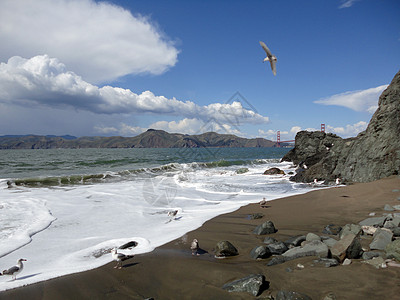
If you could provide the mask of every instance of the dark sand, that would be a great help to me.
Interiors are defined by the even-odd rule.
[[[270,287],[257,297],[261,299],[282,289],[291,290],[304,293],[315,299],[323,299],[330,291],[339,299],[400,299],[400,268],[376,269],[355,259],[350,266],[339,266],[330,268],[311,266],[315,257],[302,258],[271,267],[266,266],[267,260],[253,261],[249,255],[252,248],[261,244],[265,236],[255,236],[252,232],[255,226],[267,220],[273,221],[278,232],[270,235],[279,240],[284,240],[291,236],[312,232],[322,235],[321,231],[328,224],[344,225],[348,223],[356,223],[368,217],[369,212],[376,212],[378,217],[386,212],[382,209],[385,204],[395,205],[399,203],[400,192],[393,191],[400,188],[400,178],[398,176],[369,183],[314,191],[307,194],[285,198],[269,202],[270,208],[261,208],[256,204],[251,204],[231,213],[219,216],[207,222],[200,228],[147,254],[138,255],[130,261],[126,261],[122,270],[113,269],[114,262],[94,270],[62,277],[21,288],[0,293],[0,299],[143,299],[151,297],[155,299],[255,299],[248,293],[229,293],[220,288],[226,283],[253,274],[264,274],[270,283]],[[214,259],[213,249],[219,240],[228,240],[238,248],[240,255],[226,259]],[[191,256],[190,245],[193,238],[198,238],[201,248],[209,252],[199,256]],[[261,219],[250,220],[247,215],[260,212],[266,215]],[[298,263],[305,265],[304,269],[295,268]],[[289,266],[293,271],[285,271]]]

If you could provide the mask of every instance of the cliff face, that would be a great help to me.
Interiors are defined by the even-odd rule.
[[[297,134],[295,140],[295,147],[288,154],[283,157],[282,161],[291,161],[300,167],[297,174],[291,179],[298,182],[312,182],[314,179],[332,181],[339,177],[346,182],[368,182],[400,173],[400,72],[398,72],[388,87],[380,96],[378,109],[374,114],[366,130],[354,138],[343,139],[333,134],[318,132],[308,132],[302,131]]]

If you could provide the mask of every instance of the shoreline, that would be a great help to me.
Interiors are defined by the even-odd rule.
[[[358,222],[368,217],[369,212],[376,212],[378,217],[384,213],[384,204],[394,205],[399,204],[400,192],[393,192],[400,189],[400,176],[392,177],[369,183],[359,183],[352,185],[312,191],[307,193],[269,201],[266,208],[262,208],[257,204],[248,204],[231,213],[220,215],[206,222],[199,228],[146,254],[137,255],[132,259],[125,262],[122,270],[113,269],[114,262],[96,269],[69,275],[10,290],[0,292],[0,299],[144,299],[148,298],[165,299],[255,299],[250,294],[241,292],[230,293],[220,288],[226,283],[254,274],[263,274],[271,286],[258,297],[263,298],[271,294],[274,296],[279,289],[286,289],[303,293],[314,299],[321,299],[330,292],[334,293],[338,299],[388,299],[393,298],[400,293],[400,268],[377,269],[356,260],[349,266],[341,266],[326,268],[310,266],[315,257],[306,257],[269,267],[265,266],[269,259],[261,260],[253,260],[249,254],[254,247],[262,245],[265,237],[252,234],[252,229],[269,219],[273,222],[278,231],[270,236],[283,241],[290,237],[311,232],[321,235],[324,227],[329,224],[344,225]],[[231,258],[215,259],[213,253],[216,243],[221,240],[228,240],[238,249],[239,255]],[[199,240],[200,247],[208,252],[198,256],[191,256],[190,243],[195,238]],[[253,213],[264,213],[263,219],[250,220],[247,216]],[[295,267],[300,263],[306,267],[301,270]],[[288,267],[293,272],[287,272]]]

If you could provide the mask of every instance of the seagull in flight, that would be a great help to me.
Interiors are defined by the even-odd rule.
[[[17,265],[16,265],[12,267],[7,270],[4,270],[1,275],[11,275],[14,281],[15,279],[16,281],[16,277],[23,269],[23,265],[22,261],[27,261],[26,259],[22,259],[22,258],[17,261]]]
[[[273,71],[274,77],[276,74],[276,67],[277,57],[271,53],[271,52],[264,42],[261,41],[259,42],[262,47],[266,53],[267,55],[263,62],[268,61],[270,62],[272,73]]]

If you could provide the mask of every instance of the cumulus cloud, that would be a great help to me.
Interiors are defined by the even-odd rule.
[[[344,8],[348,8],[352,6],[353,6],[354,3],[360,0],[341,0],[341,4],[342,3],[339,7],[340,9]]]
[[[367,128],[368,124],[368,123],[364,121],[361,121],[357,123],[352,125],[347,125],[344,127],[335,127],[328,125],[327,126],[327,131],[333,133],[337,134],[343,138],[347,138],[357,136],[357,134],[363,131]]]
[[[240,102],[234,102],[225,104],[215,103],[204,106],[200,106],[190,101],[181,101],[174,98],[170,99],[163,96],[156,96],[151,91],[146,91],[140,94],[136,94],[130,90],[110,86],[98,87],[87,82],[73,72],[67,71],[65,65],[55,58],[51,58],[47,55],[41,55],[28,59],[17,57],[10,58],[7,63],[0,63],[0,102],[25,106],[39,106],[54,108],[68,108],[87,111],[97,114],[139,114],[146,113],[176,116],[182,116],[189,119],[195,118],[204,122],[214,119],[218,123],[232,126],[238,124],[264,124],[269,122],[269,118],[244,108]],[[177,128],[185,124],[169,124]],[[236,123],[230,123],[233,119]]]
[[[86,81],[94,83],[113,80],[123,75],[145,73],[160,74],[176,64],[178,51],[171,42],[150,19],[140,15],[134,15],[121,7],[105,2],[97,2],[93,0],[2,0],[0,4],[0,41],[0,61],[4,61],[13,56],[32,57],[39,54],[47,54],[63,61],[69,69],[82,76]]]
[[[352,91],[339,94],[335,95],[315,101],[313,102],[316,103],[326,105],[332,105],[343,106],[351,109],[355,111],[363,112],[367,112],[373,114],[378,106],[378,102],[380,94],[386,89],[388,85],[382,85],[377,87],[364,90]]]

